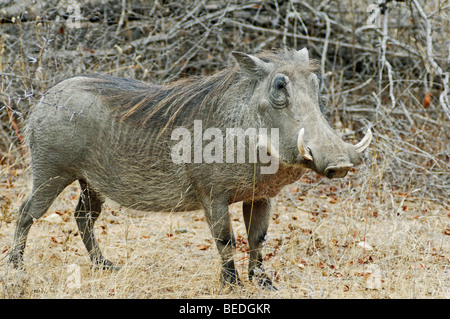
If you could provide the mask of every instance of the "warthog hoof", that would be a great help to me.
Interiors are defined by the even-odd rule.
[[[94,262],[94,269],[109,270],[119,270],[120,268],[120,267],[115,265],[115,264],[110,261],[106,259],[102,259],[104,260],[98,260]]]
[[[241,281],[238,274],[235,270],[223,269],[222,268],[221,277],[221,281],[223,286],[227,286],[236,287],[241,285]]]
[[[254,280],[256,281],[257,285],[264,288],[265,289],[272,291],[277,291],[278,289],[273,284],[271,280],[266,276],[267,277],[261,278],[255,277]]]
[[[257,285],[271,291],[277,291],[278,289],[273,285],[272,281],[269,277],[264,271],[263,269],[259,268],[253,268],[249,273],[249,280],[251,281],[255,281]]]
[[[13,268],[17,269],[22,270],[24,269],[23,260],[21,256],[20,255],[16,255],[10,254],[8,261],[9,264],[13,266]]]

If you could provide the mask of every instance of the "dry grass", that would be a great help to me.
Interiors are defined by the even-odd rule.
[[[429,200],[417,198],[412,194],[390,193],[381,198],[367,188],[354,190],[356,175],[364,174],[370,179],[370,170],[355,171],[342,181],[329,181],[311,174],[286,189],[278,198],[264,251],[266,268],[277,284],[278,292],[268,292],[253,285],[247,280],[248,249],[239,203],[231,207],[230,211],[238,244],[235,254],[237,266],[243,280],[243,287],[234,291],[222,290],[219,281],[220,260],[202,212],[181,213],[140,213],[121,208],[109,201],[105,206],[104,212],[96,223],[96,232],[106,257],[120,265],[120,271],[107,271],[93,270],[72,216],[78,198],[79,188],[76,183],[68,187],[45,216],[37,221],[31,230],[25,254],[25,271],[13,270],[6,262],[14,229],[13,215],[30,185],[29,173],[3,166],[2,171],[8,179],[2,182],[3,205],[0,232],[0,297],[5,298],[427,298],[450,298],[450,215],[448,209]],[[81,285],[74,287],[69,284],[72,264],[80,266]]]
[[[0,298],[352,298],[450,298],[449,103],[449,51],[450,25],[448,0],[385,1],[389,10],[373,19],[373,25],[368,24],[368,5],[377,1],[354,0],[220,1],[160,1],[139,0],[83,1],[81,28],[70,28],[66,22],[68,1],[51,0],[42,2],[20,1],[32,5],[6,6],[0,14]],[[33,225],[25,253],[25,272],[13,270],[5,263],[12,239],[17,209],[29,190],[31,181],[27,149],[22,148],[22,128],[30,107],[46,89],[68,76],[94,72],[160,83],[195,74],[209,74],[232,63],[230,51],[256,52],[263,49],[290,47],[299,49],[306,46],[320,63],[327,86],[323,93],[328,100],[329,119],[347,141],[358,141],[367,122],[371,122],[374,139],[363,164],[340,181],[322,179],[312,174],[286,189],[278,196],[265,248],[266,268],[273,276],[280,291],[267,293],[248,282],[246,272],[248,257],[244,226],[238,205],[232,207],[231,212],[238,245],[235,256],[244,286],[236,291],[222,291],[219,282],[219,258],[201,212],[177,214],[137,213],[108,203],[95,228],[105,255],[123,267],[117,272],[92,270],[72,216],[78,196],[78,185],[69,186],[45,216]],[[73,289],[70,270],[73,264],[80,266],[81,286]]]

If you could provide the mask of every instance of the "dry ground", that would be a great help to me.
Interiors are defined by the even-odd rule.
[[[111,202],[107,203],[96,225],[96,232],[105,256],[122,267],[119,271],[93,271],[72,216],[78,199],[79,189],[76,183],[69,186],[60,196],[46,215],[35,223],[30,233],[25,255],[25,271],[16,271],[7,264],[7,255],[12,243],[15,213],[31,185],[30,169],[20,169],[21,165],[3,165],[1,185],[0,250],[0,298],[450,298],[450,212],[447,203],[437,204],[431,199],[415,198],[413,192],[409,194],[389,192],[356,184],[358,176],[365,175],[370,181],[370,170],[365,166],[341,180],[325,180],[312,173],[284,190],[277,199],[264,252],[266,269],[273,276],[279,291],[269,292],[256,287],[247,280],[248,250],[244,225],[238,204],[232,206],[230,210],[238,243],[235,258],[244,286],[234,291],[222,290],[219,279],[220,260],[201,211],[186,213],[140,213],[122,208]],[[80,282],[75,281],[74,264],[80,267]]]

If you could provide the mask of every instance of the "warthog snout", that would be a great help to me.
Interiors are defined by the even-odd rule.
[[[304,139],[305,129],[301,128],[298,134],[297,141],[297,146],[301,156],[306,160],[312,162],[312,165],[317,172],[326,176],[329,178],[341,178],[345,177],[348,171],[353,167],[355,160],[353,154],[358,153],[362,153],[370,144],[372,137],[370,129],[367,132],[365,136],[360,142],[355,145],[343,142],[342,140],[330,139],[331,143],[324,140],[316,140],[314,144],[315,146],[314,151],[308,146]]]

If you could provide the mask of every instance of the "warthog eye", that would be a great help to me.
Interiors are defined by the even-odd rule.
[[[289,97],[286,86],[287,84],[286,77],[284,76],[278,76],[274,79],[273,83],[273,87],[269,95],[269,98],[275,108],[283,108],[288,106],[288,97]]]
[[[284,77],[277,77],[276,79],[275,77],[274,83],[274,87],[278,90],[284,89],[286,86],[286,82]]]

